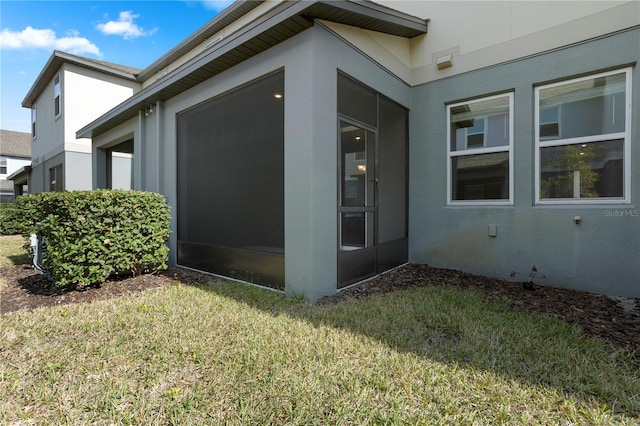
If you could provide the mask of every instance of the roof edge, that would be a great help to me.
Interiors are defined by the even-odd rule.
[[[132,81],[137,81],[137,73],[140,71],[137,69],[107,62],[79,56],[71,54],[58,50],[54,50],[22,102],[22,106],[26,108],[31,108],[35,100],[59,68],[65,63],[69,63]],[[121,68],[128,68],[137,72],[128,72]]]
[[[202,67],[206,63],[212,61],[224,53],[246,42],[251,37],[256,37],[256,31],[265,31],[261,27],[266,25],[275,26],[289,19],[297,17],[307,20],[318,17],[322,18],[323,12],[326,8],[351,14],[369,17],[373,20],[385,21],[393,27],[402,29],[403,37],[413,37],[420,34],[426,34],[428,29],[428,20],[420,18],[368,1],[343,0],[339,1],[331,0],[287,0],[272,8],[267,17],[252,22],[230,37],[223,39],[213,50],[205,50],[173,71],[161,81],[146,87],[82,128],[76,131],[76,138],[93,138],[95,130],[119,120],[124,121],[133,117],[133,111],[150,102],[153,103],[159,100],[159,95],[167,86],[175,85],[196,67]],[[214,18],[208,25],[218,22]],[[105,129],[100,129],[96,134],[101,134]],[[142,72],[147,73],[149,68]],[[126,118],[122,116],[129,114]]]
[[[30,165],[26,165],[21,167],[17,170],[11,174],[6,177],[7,182],[8,181],[13,180],[19,176],[23,174],[28,173],[32,170],[32,166]]]
[[[259,6],[264,0],[236,0],[231,4],[198,29],[144,69],[138,74],[138,79],[143,82],[153,75],[174,62],[192,50],[204,41],[237,19],[232,17],[238,13],[244,15]]]

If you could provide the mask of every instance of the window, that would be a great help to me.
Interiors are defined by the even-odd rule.
[[[512,120],[513,94],[509,93],[447,106],[448,134],[448,182],[449,204],[469,204],[473,203],[492,204],[512,204],[512,155],[513,127]]]
[[[50,171],[50,191],[63,191],[63,183],[62,166],[61,164],[49,169]]]
[[[31,123],[32,137],[35,138],[36,136],[36,105],[33,105],[31,109]]]
[[[7,157],[1,156],[0,157],[0,175],[6,175],[7,173]]]
[[[541,203],[581,203],[628,202],[630,197],[630,152],[631,90],[631,69],[624,69],[542,86],[535,89],[536,191],[536,202]]]
[[[61,113],[61,103],[60,99],[61,95],[60,86],[60,76],[59,74],[55,76],[54,89],[54,105],[55,117],[58,117]]]

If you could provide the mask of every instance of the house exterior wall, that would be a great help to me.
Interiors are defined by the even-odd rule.
[[[91,171],[91,154],[87,153],[70,151],[65,151],[64,156],[63,168],[64,178],[64,186],[65,190],[73,191],[74,190],[90,190],[92,189],[90,181]]]
[[[640,215],[637,208],[640,198],[640,120],[634,103],[630,131],[630,195],[627,200],[605,204],[568,204],[544,205],[536,203],[536,161],[534,94],[536,86],[599,72],[632,67],[632,99],[639,100],[640,2],[428,2],[380,1],[393,8],[431,18],[428,34],[410,40],[323,21],[303,32],[166,101],[155,103],[152,114],[138,113],[138,117],[94,138],[94,187],[104,183],[100,168],[105,149],[133,137],[133,188],[161,192],[173,208],[172,229],[177,229],[177,143],[176,114],[274,71],[285,69],[285,293],[314,300],[336,292],[338,243],[337,200],[337,74],[339,70],[410,110],[409,261],[518,281],[526,280],[535,264],[535,283],[624,296],[640,297]],[[503,93],[513,94],[512,199],[502,205],[454,205],[448,201],[447,105]],[[438,56],[452,54],[454,66],[438,71],[436,64]],[[177,234],[170,236],[170,263],[176,264]],[[199,48],[177,61],[172,67],[200,52]]]
[[[112,176],[111,189],[119,189],[128,190],[132,189],[132,155],[125,153],[114,153],[112,160],[112,169],[117,171]]]
[[[640,202],[640,127],[637,102],[633,104],[631,131],[631,203],[597,204],[536,205],[534,193],[535,182],[534,157],[534,85],[625,66],[640,61],[640,29],[631,30],[502,65],[428,83],[414,88],[413,100],[410,155],[410,261],[525,282],[533,266],[537,269],[535,283],[638,298],[640,294],[640,214],[637,207]],[[447,206],[447,137],[446,104],[493,93],[514,92],[514,148],[515,198],[512,206]],[[632,100],[639,99],[640,77],[635,66],[632,72]],[[489,237],[487,228],[491,225],[497,226],[497,237]],[[574,216],[581,216],[580,225],[573,223]]]
[[[50,169],[59,165],[63,165],[64,170],[65,156],[63,152],[60,152],[42,161],[36,166],[32,166],[31,175],[29,181],[29,193],[45,192],[50,190],[50,178],[49,171]]]
[[[64,138],[65,150],[86,153],[91,153],[91,139],[77,139],[75,132],[113,107],[131,96],[140,85],[139,83],[125,80],[96,71],[87,69],[67,62],[63,67],[63,94]]]
[[[34,193],[49,191],[49,168],[62,163],[63,169],[65,190],[88,190],[92,189],[91,176],[91,141],[87,139],[76,139],[75,131],[93,120],[114,106],[131,96],[140,84],[69,63],[65,63],[59,70],[61,113],[56,118],[54,107],[54,77],[36,99],[36,135],[32,143],[32,176],[29,192]]]
[[[43,169],[45,167],[44,163],[50,159],[62,153],[63,149],[63,137],[64,131],[63,122],[60,118],[56,119],[54,111],[54,81],[52,79],[36,100],[35,104],[36,112],[36,134],[32,141],[32,176],[31,185],[29,189],[30,194],[49,190],[43,181],[45,172]]]
[[[177,194],[176,135],[176,114],[276,70],[285,68],[285,254],[286,294],[301,295],[313,300],[335,292],[337,287],[337,179],[337,77],[339,69],[408,108],[411,102],[410,87],[353,49],[325,27],[318,25],[167,101],[156,104],[153,113],[146,115],[141,113],[138,119],[94,139],[94,152],[116,144],[134,131],[134,170],[139,159],[141,171],[139,189],[157,191],[165,195],[173,210],[172,229],[176,229]],[[177,236],[175,232],[170,236],[171,262],[176,263]],[[99,183],[100,179],[94,172],[94,180]]]
[[[437,79],[467,72],[543,52],[635,26],[640,24],[640,2],[634,1],[485,1],[481,2],[467,1],[407,1],[385,0],[376,2],[413,15],[430,19],[428,34],[411,40],[412,57],[411,61],[412,77],[411,84],[416,85]],[[447,54],[453,54],[453,66],[439,71],[436,65],[437,58]],[[376,46],[371,51],[385,51]]]
[[[108,187],[107,178],[107,150],[112,147],[129,140],[134,140],[134,153],[127,165],[124,165],[123,173],[129,172],[130,176],[130,189],[141,190],[142,145],[140,119],[137,117],[127,121],[112,129],[92,139],[92,187],[98,189],[103,189]]]

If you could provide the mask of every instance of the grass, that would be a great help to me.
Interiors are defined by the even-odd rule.
[[[550,317],[520,312],[505,305],[487,302],[480,293],[443,287],[420,288],[331,305],[314,305],[250,286],[213,282],[205,286],[176,285],[122,298],[88,304],[53,307],[2,315],[0,338],[0,424],[279,424],[299,425],[424,424],[638,424],[640,420],[640,376],[626,353],[615,353],[603,343],[587,338],[576,328]]]
[[[22,248],[26,241],[26,240],[23,236],[17,235],[6,236],[2,235],[0,238],[0,268],[11,266],[18,264],[29,263],[30,261],[30,257],[26,251]]]

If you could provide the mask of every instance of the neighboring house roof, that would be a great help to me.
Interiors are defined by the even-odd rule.
[[[89,69],[95,70],[106,74],[113,75],[128,80],[137,81],[136,75],[140,72],[140,69],[89,58],[74,55],[56,50],[54,51],[22,102],[22,106],[30,109],[38,97],[53,78],[60,68],[65,63],[69,63]]]
[[[166,76],[137,93],[77,132],[78,138],[90,138],[105,131],[122,122],[132,118],[150,104],[168,99],[240,63],[313,26],[316,19],[331,21],[374,31],[410,38],[426,33],[428,21],[367,1],[335,0],[314,1],[310,0],[290,0],[279,4],[240,30],[223,38]],[[256,1],[236,1],[224,11],[142,72],[138,76],[151,76],[205,40],[261,3]]]
[[[30,133],[20,132],[2,129],[4,130],[0,130],[0,155],[24,158],[31,158],[31,147],[32,137]]]

